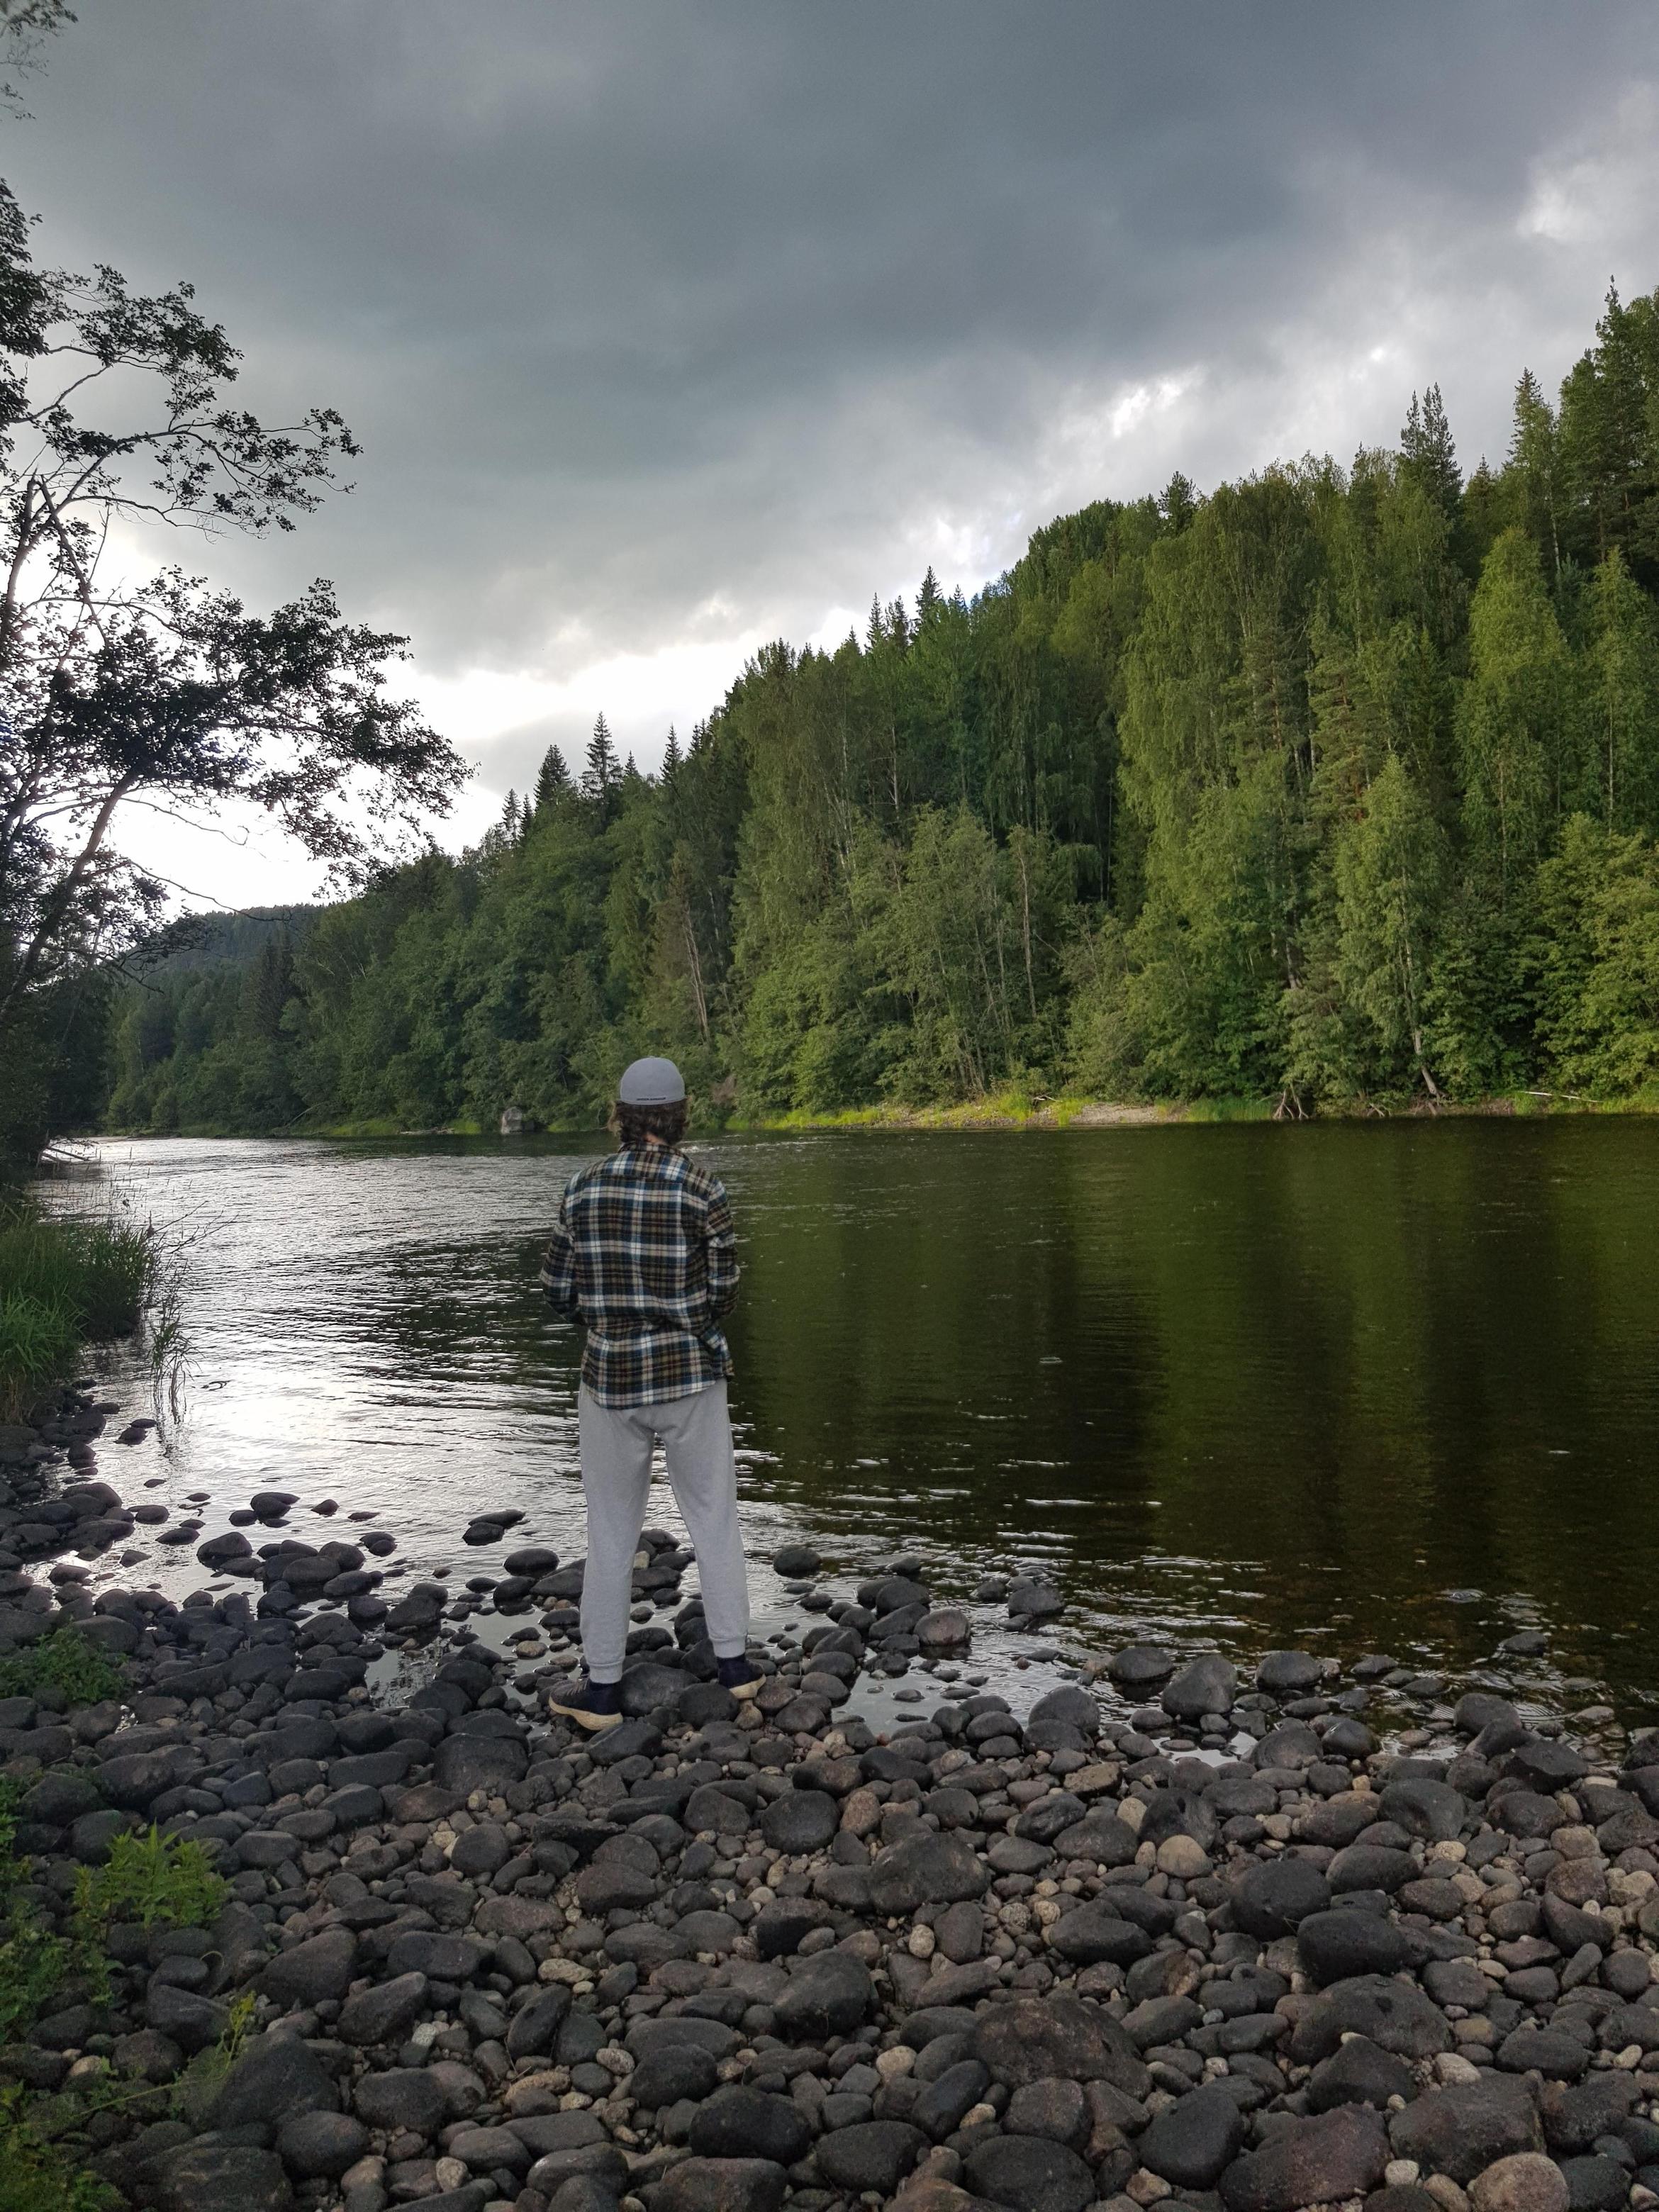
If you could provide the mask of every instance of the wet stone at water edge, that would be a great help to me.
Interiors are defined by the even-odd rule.
[[[74,1934],[76,1888],[126,1836],[191,1843],[219,1878],[179,1919],[112,1917],[97,1976],[68,1964],[0,2049],[0,2081],[52,2112],[75,2156],[133,2206],[167,2212],[719,2212],[893,2203],[911,2211],[1291,2211],[1334,2202],[1385,2212],[1650,2212],[1659,2206],[1659,1733],[1577,1742],[1499,1670],[1465,1681],[1419,1677],[1379,1654],[1346,1669],[1305,1652],[1223,1655],[1143,1645],[1091,1657],[1025,1708],[959,1680],[946,1655],[990,1626],[982,1606],[1038,1619],[1064,1595],[1031,1576],[952,1603],[916,1559],[892,1560],[771,1640],[752,1703],[722,1690],[684,1553],[665,1530],[642,1538],[620,1727],[592,1737],[549,1720],[545,1693],[573,1668],[582,1567],[482,1514],[465,1532],[489,1572],[382,1582],[398,1536],[262,1492],[240,1524],[191,1523],[191,1542],[221,1578],[180,1604],[46,1566],[133,1519],[87,1458],[104,1413],[70,1400],[40,1453],[9,1461],[0,1540],[0,1645],[19,1662],[65,1627],[122,1675],[0,1698],[0,1742],[28,1909],[44,1935]],[[881,1735],[860,1714],[898,1680],[922,1694]],[[778,1554],[778,1571],[808,1584],[823,1563],[804,1545]],[[473,1632],[495,1620],[505,1656]]]

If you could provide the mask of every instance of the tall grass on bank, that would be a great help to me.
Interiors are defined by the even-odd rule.
[[[157,1281],[158,1255],[155,1230],[112,1218],[98,1221],[58,1220],[42,1216],[24,1200],[15,1199],[0,1215],[0,1419],[15,1420],[48,1390],[73,1374],[83,1344],[131,1334],[137,1326]]]

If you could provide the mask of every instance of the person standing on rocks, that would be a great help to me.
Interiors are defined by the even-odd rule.
[[[738,1698],[753,1698],[762,1678],[746,1656],[749,1607],[727,1397],[731,1357],[720,1323],[735,1305],[739,1274],[730,1206],[723,1187],[679,1149],[688,1120],[684,1080],[672,1060],[647,1056],[623,1072],[611,1120],[619,1149],[569,1179],[539,1279],[556,1313],[587,1328],[579,1395],[579,1439],[589,1539],[580,1616],[586,1678],[576,1688],[550,1698],[550,1710],[596,1732],[617,1725],[635,1554],[644,1522],[655,1444],[662,1443],[671,1485],[695,1547],[706,1621],[722,1685]]]

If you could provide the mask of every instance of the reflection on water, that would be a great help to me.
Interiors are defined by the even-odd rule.
[[[745,1292],[732,1330],[750,1533],[758,1547],[804,1533],[849,1566],[912,1548],[957,1591],[993,1565],[1048,1564],[1098,1641],[1164,1628],[1249,1650],[1285,1642],[1475,1659],[1521,1625],[1549,1627],[1562,1671],[1610,1679],[1636,1707],[1659,1685],[1649,1612],[1659,1449],[1659,1131],[1638,1121],[1121,1129],[1063,1133],[874,1133],[721,1140],[706,1154],[732,1188],[745,1242]],[[109,1143],[101,1158],[160,1217],[213,1224],[194,1252],[186,1316],[198,1348],[188,1419],[167,1447],[106,1455],[125,1495],[159,1474],[166,1499],[204,1490],[220,1512],[264,1486],[381,1515],[414,1563],[472,1565],[458,1531],[477,1507],[523,1504],[526,1534],[569,1547],[580,1527],[574,1445],[577,1342],[538,1302],[534,1268],[564,1177],[591,1146],[545,1139],[512,1141]]]

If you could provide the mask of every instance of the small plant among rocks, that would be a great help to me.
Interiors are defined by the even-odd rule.
[[[67,1966],[67,1947],[42,1925],[20,1897],[20,1888],[27,1874],[30,1862],[17,1856],[15,1847],[15,1811],[20,1789],[14,1780],[0,1778],[0,2044],[10,2039],[13,2030],[33,2019],[61,1980]]]
[[[120,2203],[116,2192],[97,2176],[75,2166],[69,2156],[30,2121],[21,2091],[0,2091],[0,2212],[106,2212]]]
[[[95,1646],[74,1627],[58,1629],[35,1645],[0,1662],[0,1696],[54,1694],[70,1706],[104,1702],[120,1695],[125,1674],[118,1660]]]
[[[201,1844],[161,1833],[154,1824],[145,1834],[117,1836],[111,1844],[108,1861],[102,1867],[81,1869],[76,1885],[76,1919],[89,1938],[114,1921],[139,1922],[147,1929],[157,1926],[175,1929],[206,1926],[217,1916],[228,1893],[226,1883],[214,1872]]]

